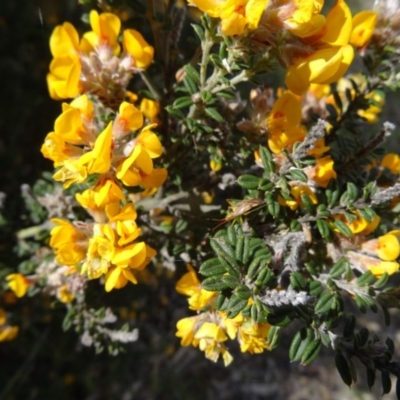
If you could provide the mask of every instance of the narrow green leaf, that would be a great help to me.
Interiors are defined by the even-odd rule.
[[[253,190],[258,188],[260,183],[260,178],[257,177],[252,175],[242,175],[238,178],[237,182],[240,186],[246,189]]]
[[[305,289],[306,287],[306,282],[302,275],[298,272],[293,272],[290,276],[290,284],[292,288],[296,291],[300,291]]]
[[[334,302],[334,293],[329,292],[327,291],[320,297],[315,306],[315,313],[318,314],[323,314],[329,311],[331,308]]]
[[[225,266],[221,264],[219,258],[213,258],[206,261],[200,266],[199,273],[204,276],[209,277],[209,276],[222,275],[226,272]]]
[[[301,330],[297,332],[293,339],[289,349],[289,357],[292,362],[296,362],[300,361],[308,345],[312,341],[313,334],[311,329],[302,328]]]
[[[235,249],[235,254],[236,260],[241,261],[243,253],[244,243],[244,237],[243,235],[238,237]]]
[[[308,182],[308,178],[306,174],[301,170],[297,169],[293,169],[289,171],[288,178],[292,180],[297,180],[306,183]]]
[[[337,229],[345,236],[349,238],[351,238],[353,235],[350,229],[342,220],[338,219],[334,219],[334,224]]]
[[[320,339],[316,339],[316,340],[311,341],[307,346],[301,358],[301,364],[307,366],[305,365],[309,365],[315,360],[319,353],[321,349],[322,344]]]
[[[222,280],[220,276],[212,276],[214,277],[209,277],[202,281],[202,288],[208,291],[219,291],[230,288],[230,287],[227,283]]]
[[[211,118],[220,123],[224,122],[224,119],[218,111],[214,108],[205,108],[205,113]]]
[[[199,84],[200,82],[200,75],[198,71],[191,65],[190,64],[186,64],[184,67],[184,69],[186,73],[192,80],[195,84]]]

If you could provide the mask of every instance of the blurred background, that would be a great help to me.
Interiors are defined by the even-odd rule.
[[[291,331],[276,352],[259,355],[241,355],[239,349],[233,349],[235,360],[229,368],[207,361],[198,349],[181,348],[175,335],[175,322],[186,314],[186,300],[174,292],[174,281],[166,272],[147,277],[148,285],[139,285],[136,291],[118,291],[92,300],[97,303],[110,305],[120,318],[139,328],[141,340],[126,346],[126,352],[114,357],[105,353],[96,356],[94,350],[81,346],[77,333],[61,330],[65,309],[45,297],[25,298],[16,302],[9,296],[0,297],[0,307],[4,307],[15,316],[14,323],[20,326],[20,333],[13,342],[0,342],[0,399],[55,399],[59,400],[74,399],[96,400],[101,399],[143,400],[218,399],[245,400],[372,399],[379,398],[379,385],[371,394],[360,376],[361,383],[350,390],[343,384],[333,364],[332,352],[327,350],[309,368],[288,363],[287,348],[290,343]],[[52,164],[41,156],[40,150],[44,137],[52,128],[62,104],[49,98],[45,79],[51,57],[48,45],[50,35],[55,26],[65,21],[71,22],[82,31],[84,25],[80,18],[90,8],[78,4],[77,0],[0,0],[0,192],[4,193],[0,223],[0,279],[10,268],[15,270],[22,256],[15,251],[17,232],[33,224],[21,195],[21,184],[33,185],[44,171],[52,171]],[[381,119],[400,122],[397,110],[398,96],[390,95],[387,101],[389,105]],[[382,317],[367,314],[364,318],[367,327],[378,332],[382,323]],[[352,1],[348,4],[356,11],[371,7],[372,1]],[[399,148],[397,134],[388,145]]]

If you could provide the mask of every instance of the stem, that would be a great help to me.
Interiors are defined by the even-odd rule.
[[[151,92],[154,97],[157,101],[160,101],[161,97],[161,94],[160,94],[147,74],[148,73],[144,71],[140,73],[142,79],[145,83],[148,88]]]

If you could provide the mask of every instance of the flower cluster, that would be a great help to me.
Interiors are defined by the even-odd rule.
[[[106,104],[111,105],[119,104],[126,96],[126,88],[133,74],[147,68],[152,62],[154,50],[137,30],[130,29],[122,31],[122,52],[119,40],[121,25],[121,21],[116,15],[109,13],[98,14],[94,9],[90,13],[90,23],[92,30],[84,34],[80,41],[77,32],[73,25],[67,22],[62,25],[56,27],[50,39],[50,47],[53,59],[50,65],[50,72],[47,77],[48,86],[51,97],[55,99],[62,99],[73,98],[82,93],[95,94]]]
[[[235,318],[228,318],[225,312],[216,310],[215,303],[217,299],[217,292],[208,291],[203,289],[195,271],[192,266],[188,264],[187,266],[188,272],[177,282],[176,289],[179,293],[188,296],[189,309],[199,312],[196,316],[188,317],[182,319],[177,322],[177,331],[176,336],[181,337],[181,346],[187,346],[191,345],[205,352],[205,356],[209,359],[216,362],[221,355],[225,365],[229,365],[233,359],[225,344],[228,338],[232,340],[236,339],[239,343],[242,352],[248,352],[252,354],[258,354],[270,349],[270,345],[268,341],[268,336],[270,325],[268,324],[254,322],[251,318],[245,317],[240,313]]]

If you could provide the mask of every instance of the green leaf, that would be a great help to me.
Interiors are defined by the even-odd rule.
[[[184,67],[184,69],[186,73],[192,80],[195,84],[199,84],[200,82],[200,75],[198,71],[191,65],[190,64],[186,64]]]
[[[311,341],[306,348],[301,358],[301,364],[305,366],[310,364],[315,360],[319,353],[321,349],[322,344],[320,339],[316,339],[316,340]]]
[[[236,287],[234,291],[234,292],[237,296],[239,298],[243,300],[247,300],[251,297],[252,293],[248,286],[244,285],[239,285],[241,286]]]
[[[349,261],[345,257],[341,257],[332,267],[329,272],[330,276],[335,279],[338,278],[340,278],[346,270],[347,266],[349,265]]]
[[[227,232],[227,236],[229,243],[232,247],[235,247],[237,242],[237,235],[235,229],[233,225],[232,225],[228,227]]]
[[[358,190],[357,186],[353,183],[352,182],[348,182],[347,185],[347,189],[348,197],[353,203],[358,197]]]
[[[313,333],[311,329],[302,328],[301,330],[297,332],[293,339],[289,349],[289,357],[292,362],[296,362],[300,361],[308,345],[312,341]]]
[[[213,276],[205,279],[202,283],[202,288],[208,291],[219,291],[230,288],[230,287],[226,282],[222,281],[221,277],[219,276]]]
[[[300,291],[305,289],[306,287],[306,282],[302,275],[298,272],[293,272],[290,276],[290,284],[292,288],[296,291]]]
[[[307,183],[308,182],[308,178],[306,174],[301,170],[297,169],[293,169],[289,171],[288,175],[287,175],[289,179],[294,180],[298,180],[302,182]]]
[[[369,285],[373,282],[374,282],[376,278],[375,277],[372,273],[372,272],[368,270],[363,274],[356,280],[357,285],[362,287],[365,286]]]
[[[315,313],[318,314],[323,314],[329,311],[332,307],[334,303],[334,300],[335,294],[327,291],[320,297],[315,306]]]
[[[325,239],[329,240],[331,232],[331,229],[327,221],[320,219],[319,218],[316,222],[318,230],[323,239]]]
[[[211,54],[210,57],[211,62],[217,67],[221,69],[226,70],[226,68],[223,63],[221,59],[218,54],[213,53],[215,54]]]
[[[374,283],[374,287],[376,288],[380,288],[386,285],[389,279],[389,274],[385,272],[384,273],[381,278],[380,278]]]
[[[352,377],[349,365],[347,361],[343,355],[341,353],[337,352],[335,358],[335,364],[338,371],[344,383],[350,387],[352,383]]]
[[[218,111],[214,108],[205,108],[205,113],[211,118],[220,123],[224,122],[224,119]]]
[[[234,318],[245,308],[247,304],[247,300],[244,300],[234,296],[232,296],[229,302],[227,309],[228,318]]]
[[[271,350],[277,347],[278,343],[279,343],[281,328],[276,326],[271,326],[268,332],[267,341],[269,343],[270,347],[269,349]]]
[[[202,275],[207,277],[217,275],[223,275],[226,271],[225,266],[221,263],[219,258],[213,258],[206,261],[200,266],[199,273]]]
[[[258,188],[260,183],[260,178],[257,177],[252,175],[242,175],[238,178],[237,182],[240,186],[244,188],[249,190],[253,190]]]
[[[238,277],[231,275],[223,275],[221,279],[221,276],[220,278],[229,288],[234,289],[238,286],[239,286],[241,282],[240,281],[238,278]]]
[[[241,261],[242,259],[244,244],[244,236],[242,235],[243,236],[239,236],[236,245],[235,250],[235,254],[236,260]]]
[[[351,238],[353,235],[350,229],[344,222],[339,219],[334,219],[334,224],[337,229],[345,236],[349,238]]]
[[[183,80],[184,85],[187,91],[192,95],[198,92],[198,88],[197,86],[190,77],[186,75]]]
[[[204,41],[205,39],[204,31],[203,30],[201,26],[196,24],[191,24],[194,30],[201,41]]]

